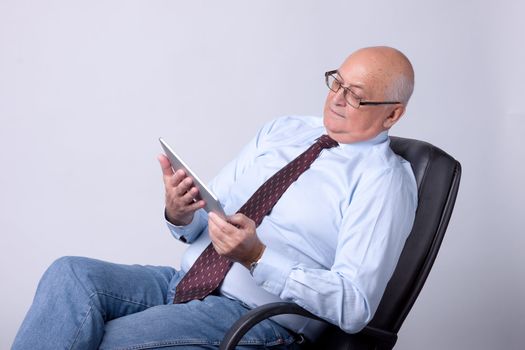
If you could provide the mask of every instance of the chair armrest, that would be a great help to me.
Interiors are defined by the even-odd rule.
[[[281,314],[295,314],[318,320],[323,320],[302,308],[296,304],[291,302],[276,302],[262,305],[249,311],[234,323],[223,339],[220,346],[220,350],[233,350],[242,337],[255,325],[264,320],[273,316]]]
[[[234,350],[235,347],[242,338],[253,326],[270,317],[282,314],[295,314],[321,321],[327,322],[292,302],[276,302],[259,306],[249,311],[236,321],[231,327],[222,340],[219,350]],[[392,349],[397,340],[397,334],[368,326],[356,334],[345,334],[349,337],[357,336],[364,337],[368,339],[374,339],[373,341],[376,345],[375,349]]]

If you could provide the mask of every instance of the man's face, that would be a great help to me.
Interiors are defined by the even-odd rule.
[[[405,108],[399,105],[363,105],[356,109],[345,100],[342,87],[338,92],[329,91],[324,108],[324,123],[329,135],[337,141],[343,143],[352,143],[371,139],[383,131],[388,129],[398,118],[392,122],[391,118],[394,117],[396,108]],[[382,101],[386,99],[385,92],[388,82],[388,72],[381,65],[372,55],[359,51],[349,57],[338,70],[338,77],[345,87],[351,86],[351,90],[359,99],[366,100]]]

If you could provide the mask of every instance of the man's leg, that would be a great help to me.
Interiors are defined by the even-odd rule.
[[[104,333],[105,322],[158,305],[165,304],[170,281],[176,272],[173,268],[147,266],[114,264],[92,259],[76,257],[63,257],[54,262],[45,273],[40,282],[32,305],[16,336],[12,350],[33,349],[97,349]]]
[[[106,332],[100,346],[100,350],[160,349],[164,350],[217,349],[224,335],[233,323],[249,310],[238,302],[220,296],[210,295],[201,301],[197,300],[182,304],[170,304],[153,307],[141,312],[112,320],[106,324]],[[295,347],[293,335],[273,321],[265,320],[250,330],[241,341],[240,346],[236,349],[294,349]]]

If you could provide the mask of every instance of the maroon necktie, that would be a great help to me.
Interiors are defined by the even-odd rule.
[[[242,213],[253,220],[257,227],[263,219],[270,211],[290,185],[310,166],[324,148],[331,148],[339,144],[327,135],[322,135],[305,151],[263,183],[257,190],[239,210],[238,213]],[[223,280],[233,263],[228,259],[219,255],[210,243],[176,287],[176,295],[173,303],[181,303],[196,299],[202,299],[214,291]]]

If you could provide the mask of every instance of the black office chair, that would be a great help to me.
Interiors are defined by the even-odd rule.
[[[398,137],[390,137],[392,150],[411,163],[416,178],[418,189],[418,206],[413,228],[407,240],[393,275],[389,282],[373,319],[361,332],[354,334],[345,333],[336,326],[330,325],[314,344],[305,344],[305,348],[311,349],[348,350],[375,350],[392,349],[397,341],[397,333],[420,292],[424,284],[436,257],[450,219],[458,191],[461,174],[461,166],[459,162],[440,149],[426,142]],[[221,343],[221,350],[232,350],[245,333],[256,324],[265,319],[278,314],[297,314],[316,319],[319,318],[291,302],[279,302],[261,306],[248,312],[233,325]]]

